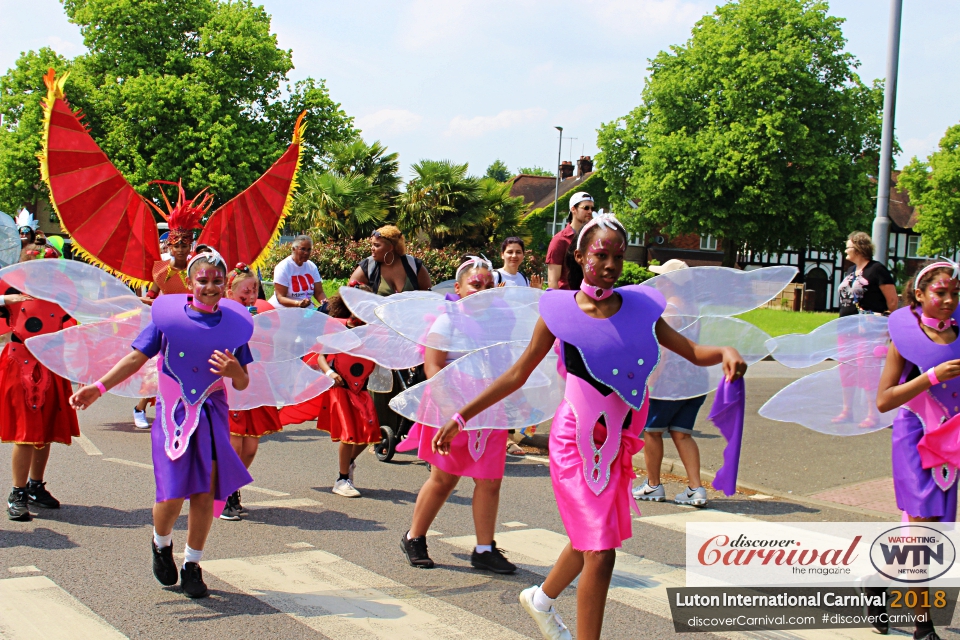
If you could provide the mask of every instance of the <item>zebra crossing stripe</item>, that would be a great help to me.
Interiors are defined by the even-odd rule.
[[[78,600],[44,576],[30,576],[0,580],[0,638],[7,640],[124,640],[127,638]]]

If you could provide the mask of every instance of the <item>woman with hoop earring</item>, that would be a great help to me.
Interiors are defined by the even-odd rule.
[[[351,281],[369,285],[375,294],[386,296],[405,291],[428,290],[433,286],[430,274],[419,259],[406,254],[404,237],[396,226],[386,225],[374,231],[371,237],[371,256],[363,260],[351,276]]]

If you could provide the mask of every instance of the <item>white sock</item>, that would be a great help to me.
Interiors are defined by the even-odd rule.
[[[476,545],[475,550],[478,553],[483,553],[492,551],[492,545]]]
[[[159,535],[154,528],[153,536],[154,542],[159,550],[166,547],[172,545],[172,531],[170,535],[163,536]]]
[[[192,562],[194,563],[198,563],[201,561],[203,554],[203,550],[196,550],[186,545],[184,555],[184,563]]]
[[[537,588],[537,589],[533,595],[532,600],[532,604],[538,611],[545,612],[549,611],[554,605],[556,599],[548,597],[542,589],[542,585]]]

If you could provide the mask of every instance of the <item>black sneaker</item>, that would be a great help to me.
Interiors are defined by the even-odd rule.
[[[157,547],[156,542],[151,540],[152,553],[153,559],[153,572],[157,580],[164,586],[172,586],[177,584],[178,580],[178,572],[173,555],[173,548],[172,544],[161,549]]]
[[[181,585],[183,592],[189,597],[194,599],[207,597],[209,594],[207,587],[203,580],[202,571],[198,563],[188,562],[183,565],[180,573]]]
[[[475,569],[488,570],[498,574],[511,574],[515,572],[517,567],[506,559],[501,550],[496,547],[495,541],[492,541],[492,551],[478,553],[475,549],[471,555],[471,564]]]
[[[248,511],[241,503],[241,495],[239,489],[233,494],[236,499],[236,506],[239,511],[241,515],[248,515]]]
[[[239,504],[236,497],[236,494],[232,494],[227,499],[222,512],[219,517],[221,519],[231,521],[239,521],[241,518],[241,512],[239,508]]]
[[[938,634],[932,629],[927,630],[915,630],[913,637],[916,640],[941,640]]]
[[[401,548],[411,566],[418,568],[434,568],[434,563],[428,554],[427,548],[426,537],[422,536],[415,538],[408,539],[406,532],[402,537],[401,544]]]
[[[8,519],[14,521],[30,521],[32,517],[29,511],[28,505],[29,501],[25,488],[20,488],[14,487],[8,497],[8,505],[7,509],[8,515]]]
[[[30,503],[42,508],[53,509],[60,509],[60,502],[49,493],[45,488],[46,482],[40,482],[30,479],[27,484],[26,491]]]

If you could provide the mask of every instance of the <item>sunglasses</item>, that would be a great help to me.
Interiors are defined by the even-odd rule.
[[[577,207],[586,211],[591,211],[595,210],[595,208],[593,204],[588,205],[578,204]]]
[[[382,236],[381,232],[378,230],[374,230],[371,235],[372,238],[381,238]]]

